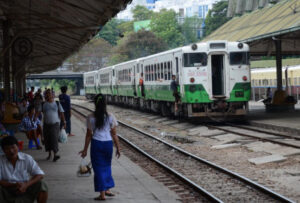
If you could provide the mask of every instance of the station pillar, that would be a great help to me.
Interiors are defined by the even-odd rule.
[[[11,89],[10,85],[11,79],[11,51],[10,47],[8,47],[10,42],[9,31],[9,21],[5,20],[7,21],[3,21],[3,49],[7,49],[6,50],[3,56],[3,66],[4,84],[4,97],[5,101],[11,101],[11,96],[10,98],[11,93]]]

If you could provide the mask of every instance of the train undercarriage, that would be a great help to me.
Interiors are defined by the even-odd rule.
[[[144,111],[158,113],[164,116],[169,116],[180,115],[180,117],[191,118],[198,118],[196,117],[205,118],[210,118],[214,120],[219,119],[225,119],[231,117],[240,117],[245,116],[248,112],[248,102],[227,102],[223,100],[217,100],[211,103],[197,103],[193,104],[179,103],[178,106],[178,111],[179,112],[175,113],[175,102],[165,101],[146,100],[142,98],[129,97],[125,96],[118,96],[106,95],[107,100],[108,104],[112,104],[125,107],[130,108],[138,109]],[[91,96],[88,98],[92,99]]]

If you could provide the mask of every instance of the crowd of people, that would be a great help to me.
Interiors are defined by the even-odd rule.
[[[53,163],[60,159],[58,144],[58,136],[60,129],[64,128],[69,136],[73,136],[71,133],[71,107],[70,98],[67,94],[67,87],[61,87],[61,93],[59,96],[59,101],[54,100],[55,94],[53,90],[47,89],[42,93],[41,88],[34,92],[33,86],[20,101],[17,105],[19,110],[19,114],[14,116],[20,120],[20,130],[26,134],[27,138],[35,143],[37,151],[44,148],[39,142],[39,138],[48,154],[47,160],[51,159],[53,153]],[[48,196],[48,188],[46,183],[42,180],[45,174],[31,155],[19,151],[19,145],[18,140],[13,136],[5,136],[1,141],[1,148],[4,154],[0,156],[0,202],[34,202],[36,199],[38,203],[47,202]],[[100,194],[94,200],[105,200],[106,196],[114,196],[114,194],[109,190],[115,186],[111,170],[111,166],[113,151],[113,143],[116,147],[116,155],[119,159],[120,153],[119,141],[116,132],[117,121],[113,114],[107,112],[106,107],[106,99],[102,94],[96,96],[94,103],[95,105],[95,112],[87,117],[87,128],[85,141],[83,149],[79,153],[83,158],[87,156],[87,151],[91,143],[91,161],[94,173],[94,190]],[[0,103],[0,121],[4,118],[5,111]],[[0,133],[6,133],[4,125],[0,122]]]

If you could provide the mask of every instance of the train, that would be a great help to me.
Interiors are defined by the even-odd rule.
[[[100,93],[106,96],[108,103],[121,104],[126,106],[160,113],[164,116],[174,115],[176,107],[174,93],[171,89],[170,85],[172,80],[172,75],[176,76],[180,98],[178,105],[180,108],[180,114],[185,117],[210,117],[241,116],[246,115],[248,111],[248,102],[251,96],[250,60],[249,47],[247,44],[239,42],[219,41],[208,41],[177,48],[160,53],[125,62],[97,70],[84,73],[84,86],[87,99],[92,99],[95,95]],[[138,84],[142,76],[143,85]]]
[[[265,97],[267,88],[271,88],[271,91],[274,93],[277,88],[277,83],[276,68],[272,67],[273,68],[260,68],[252,69],[251,72],[251,78],[252,96],[253,100],[259,100]],[[296,65],[294,66],[286,66],[282,68],[282,84],[287,93],[287,95],[292,96],[296,99],[299,100],[300,96],[300,65]]]

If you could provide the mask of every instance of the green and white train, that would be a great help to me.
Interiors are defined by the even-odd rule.
[[[177,80],[179,85],[178,90],[181,98],[180,104],[181,114],[187,117],[208,117],[241,116],[246,114],[248,110],[248,103],[251,94],[250,79],[249,50],[248,45],[240,42],[216,41],[210,41],[208,42],[195,44],[178,48],[157,54],[100,69],[96,71],[86,72],[84,75],[84,81],[86,97],[90,99],[96,94],[101,93],[107,97],[109,103],[123,104],[127,106],[158,112],[165,116],[174,114],[175,104],[175,99],[170,86],[172,75],[176,75]],[[142,95],[141,87],[138,83],[143,72],[144,95]]]

